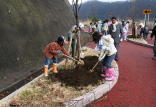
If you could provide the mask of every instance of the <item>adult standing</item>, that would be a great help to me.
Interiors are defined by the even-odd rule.
[[[89,34],[91,32],[92,28],[92,23],[90,23],[89,28]]]
[[[153,37],[154,35],[155,37],[154,48],[153,49],[154,57],[151,59],[156,60],[156,23],[152,31],[151,36],[151,40]]]
[[[102,32],[106,37],[108,29],[108,26],[105,20],[103,24],[102,27],[103,25],[102,30]]]
[[[129,21],[128,20],[126,24],[123,28],[124,37],[124,41],[126,41],[127,37],[127,34],[129,25]]]
[[[78,36],[80,36],[80,29],[81,31],[80,26],[77,32],[75,32],[73,34],[71,46],[72,48],[72,58],[74,55],[74,45],[75,37],[75,33],[77,33]],[[73,28],[74,32],[75,30],[76,31],[77,25],[74,25],[73,27],[72,25],[72,29],[70,29],[68,33],[68,42],[70,40],[71,32]],[[78,45],[76,40],[76,42],[76,53],[77,55],[77,51]]]
[[[144,34],[144,24],[142,23],[141,22],[139,26],[140,28],[140,36],[142,39],[142,34]]]
[[[125,21],[123,19],[122,21],[122,25],[124,28],[125,24]]]
[[[101,27],[102,29],[101,22],[102,21],[98,21],[97,28],[97,30],[100,34],[101,32]]]
[[[147,25],[145,25],[144,30],[143,36],[144,40],[146,40],[149,33],[149,29]]]
[[[112,17],[112,19],[111,17],[112,23],[109,27],[109,32],[112,37],[114,40],[114,44],[117,50],[116,57],[115,55],[115,60],[118,61],[119,59],[119,45],[120,43],[123,39],[123,32],[122,25],[119,23],[118,22],[116,17]]]

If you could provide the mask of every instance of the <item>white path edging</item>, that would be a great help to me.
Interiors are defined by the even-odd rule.
[[[99,98],[111,90],[116,83],[117,83],[119,75],[119,71],[117,63],[114,61],[116,65],[115,65],[114,69],[115,67],[115,81],[107,81],[103,84],[99,86],[95,89],[85,94],[74,99],[64,103],[66,106],[67,107],[83,107],[95,100]]]
[[[144,46],[150,48],[152,48],[153,50],[154,46],[155,45],[148,44],[137,42],[133,40],[131,40],[127,38],[127,41],[138,45]]]
[[[35,82],[40,79],[40,78],[44,76],[44,73],[42,74],[31,81],[17,90],[10,94],[4,98],[0,100],[0,103],[2,103],[10,99],[18,93],[22,92],[23,91],[29,86],[31,85],[31,83]],[[61,61],[59,64],[58,62],[58,66],[64,61],[66,60]],[[51,68],[47,71],[49,72],[54,68]]]

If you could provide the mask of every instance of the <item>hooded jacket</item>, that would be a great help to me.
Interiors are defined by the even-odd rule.
[[[100,49],[104,46],[109,47],[109,52],[108,50],[107,56],[110,56],[116,53],[117,51],[114,45],[114,41],[112,37],[110,36],[112,35],[105,35],[107,36],[102,36],[100,41],[98,41],[100,42],[96,44],[95,51],[100,51]]]
[[[70,55],[63,46],[60,46],[57,42],[53,42],[49,44],[48,44],[44,50],[42,51],[45,53],[46,57],[48,57],[50,59],[54,57],[57,58],[57,54],[59,53],[59,49],[60,50],[65,54],[68,56],[70,56]]]

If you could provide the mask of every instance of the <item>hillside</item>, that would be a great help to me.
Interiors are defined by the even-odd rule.
[[[129,2],[108,2],[92,1],[87,1],[89,2],[85,2],[82,6],[79,12],[80,19],[87,19],[89,15],[90,16],[92,17],[93,15],[99,18],[100,19],[110,19],[109,15],[111,12],[113,16],[116,16],[120,18],[121,19],[126,19],[127,17],[131,17],[131,5],[133,5]],[[138,0],[137,7],[137,14],[136,18],[139,19],[144,19],[143,10],[146,9],[150,9],[152,10],[152,14],[150,15],[150,19],[152,20],[154,20],[152,19],[156,17],[156,11],[155,13],[156,8],[155,3],[156,5],[156,0]]]
[[[0,47],[0,58],[1,56],[0,65],[0,89],[2,88],[6,88],[6,85],[10,84],[17,81],[18,79],[23,78],[38,70],[42,67],[44,66],[45,60],[45,55],[43,54],[43,50],[47,44],[51,42],[56,40],[59,36],[63,35],[67,37],[67,34],[70,28],[74,25],[75,21],[75,18],[71,9],[70,5],[67,0],[6,0],[0,0],[0,34],[1,38]]]

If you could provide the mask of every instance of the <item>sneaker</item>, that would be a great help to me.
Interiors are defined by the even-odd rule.
[[[154,60],[156,60],[156,57],[151,58]]]

